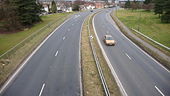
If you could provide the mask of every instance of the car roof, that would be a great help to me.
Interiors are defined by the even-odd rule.
[[[105,35],[105,37],[113,37],[110,35]]]

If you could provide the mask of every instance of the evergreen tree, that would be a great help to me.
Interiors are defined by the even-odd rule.
[[[36,0],[12,0],[12,1],[15,5],[17,8],[18,14],[21,24],[25,26],[29,26],[37,22],[41,21],[40,16],[39,18],[40,11],[41,13],[41,9],[40,7],[36,2]]]
[[[57,7],[55,1],[52,1],[52,8],[51,9],[52,13],[56,13],[57,9]]]
[[[152,0],[145,0],[144,3],[144,4],[148,4],[152,2]]]
[[[165,0],[155,0],[155,5],[154,10],[155,14],[159,14],[159,16],[160,18],[162,13],[163,14],[164,1]]]
[[[130,0],[128,0],[125,4],[125,8],[130,8],[131,4],[130,6]]]
[[[19,17],[17,16],[18,12],[17,13],[17,8],[11,1],[13,0],[5,0],[1,1],[1,6],[0,7],[1,11],[0,12],[4,14],[1,14],[0,18],[0,22],[2,25],[0,26],[1,32],[2,30],[5,31],[12,31],[20,29],[21,25],[19,21]]]
[[[161,21],[166,23],[170,23],[170,0],[166,0],[164,4],[164,11],[161,18]]]
[[[145,9],[147,11],[151,11],[154,7],[153,3],[151,2],[154,0],[145,0],[143,5],[143,9]]]

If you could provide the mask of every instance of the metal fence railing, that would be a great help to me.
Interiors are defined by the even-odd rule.
[[[100,64],[98,56],[97,56],[95,48],[93,44],[93,39],[90,28],[90,18],[91,20],[93,13],[89,18],[88,23],[88,27],[87,25],[88,29],[89,41],[92,51],[93,56],[95,61],[95,63],[97,67],[98,72],[100,77],[100,81],[101,80],[105,95],[106,96],[110,96],[110,92],[107,84],[106,81],[105,77],[104,76],[104,72],[103,74],[102,68]]]
[[[145,35],[133,28],[131,28],[133,31],[137,33],[151,41],[164,48],[168,50],[170,50],[170,48],[156,41]]]

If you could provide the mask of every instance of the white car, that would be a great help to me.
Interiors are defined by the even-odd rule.
[[[105,35],[104,38],[104,43],[107,45],[114,46],[116,43],[116,41],[112,39],[114,38],[110,35]]]

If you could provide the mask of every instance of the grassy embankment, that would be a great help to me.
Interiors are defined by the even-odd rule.
[[[92,50],[90,46],[90,43],[88,33],[88,20],[86,20],[83,27],[82,34],[82,45],[81,49],[82,57],[82,68],[83,84],[84,96],[94,96],[95,93],[95,96],[102,96],[104,95],[104,91],[102,87],[100,79],[95,62],[93,57]],[[97,41],[93,30],[92,23],[92,18],[88,18],[90,19],[90,27],[91,35],[94,37],[93,42],[100,64],[101,67],[106,80],[106,82],[108,86],[111,96],[120,96],[120,92],[118,87],[115,81],[107,64],[103,56],[100,48]]]
[[[32,36],[26,40],[12,51],[10,52],[6,55],[0,58],[0,87],[6,80],[15,70],[28,55],[35,49],[37,45],[39,45],[42,40],[46,37],[58,26],[67,19],[68,13],[63,13],[61,14],[56,14],[44,16],[41,17],[43,21],[43,22],[36,24],[31,28],[23,31],[21,32],[14,33],[10,34],[0,34],[0,52],[1,54],[5,52],[26,38],[30,36]],[[32,35],[33,34],[35,35]]]
[[[112,12],[112,15],[112,16],[115,21],[123,33],[139,46],[148,53],[156,59],[162,64],[169,69],[170,69],[170,64],[167,58],[166,59],[162,57],[156,52],[144,45],[140,42],[128,34],[125,29],[121,23],[122,21],[130,30],[131,28],[138,29],[139,29],[140,32],[146,35],[154,40],[155,40],[165,45],[166,46],[170,47],[170,38],[168,38],[170,35],[170,24],[166,24],[162,23],[156,14],[155,16],[153,12],[147,12],[143,10],[133,10],[135,11],[129,10],[117,10],[119,11],[115,12],[116,16],[115,17]],[[168,56],[170,56],[170,52],[169,50],[164,48],[160,46],[155,43],[154,43],[142,36],[132,30],[130,31],[134,33],[134,34],[145,41],[150,44],[164,53]],[[116,18],[117,16],[119,19],[119,20]],[[118,21],[120,20],[121,22]]]
[[[43,22],[36,24],[31,28],[30,29],[26,29],[23,31],[15,33],[7,34],[0,34],[0,55],[2,54],[11,48],[15,45],[17,44],[27,37],[33,33],[34,33],[41,28],[48,24],[48,23],[53,21],[57,19],[58,18],[62,17],[63,15],[63,17],[69,14],[67,13],[63,13],[65,14],[58,14],[43,16],[40,18],[44,21]]]
[[[170,33],[170,24],[166,24],[162,23],[161,22],[157,15],[153,15],[155,14],[153,12],[149,12],[142,10],[133,11],[131,10],[121,10],[117,11],[117,16],[127,27],[131,28],[138,29],[139,26],[139,31],[144,34],[148,36],[154,40],[155,40],[163,44],[168,47],[170,47],[170,37],[169,39]]]
[[[134,11],[130,10],[120,10],[116,12],[118,14],[116,14],[119,19],[120,20],[129,28],[133,28],[137,30],[139,29],[140,32],[156,41],[168,47],[170,47],[170,37],[169,39],[170,33],[170,24],[161,23],[161,22],[158,16],[153,13],[154,12],[149,12],[142,10],[138,10]],[[132,32],[142,39],[146,41],[153,46],[157,48],[169,56],[170,56],[170,51],[152,42],[144,37],[133,31]]]

